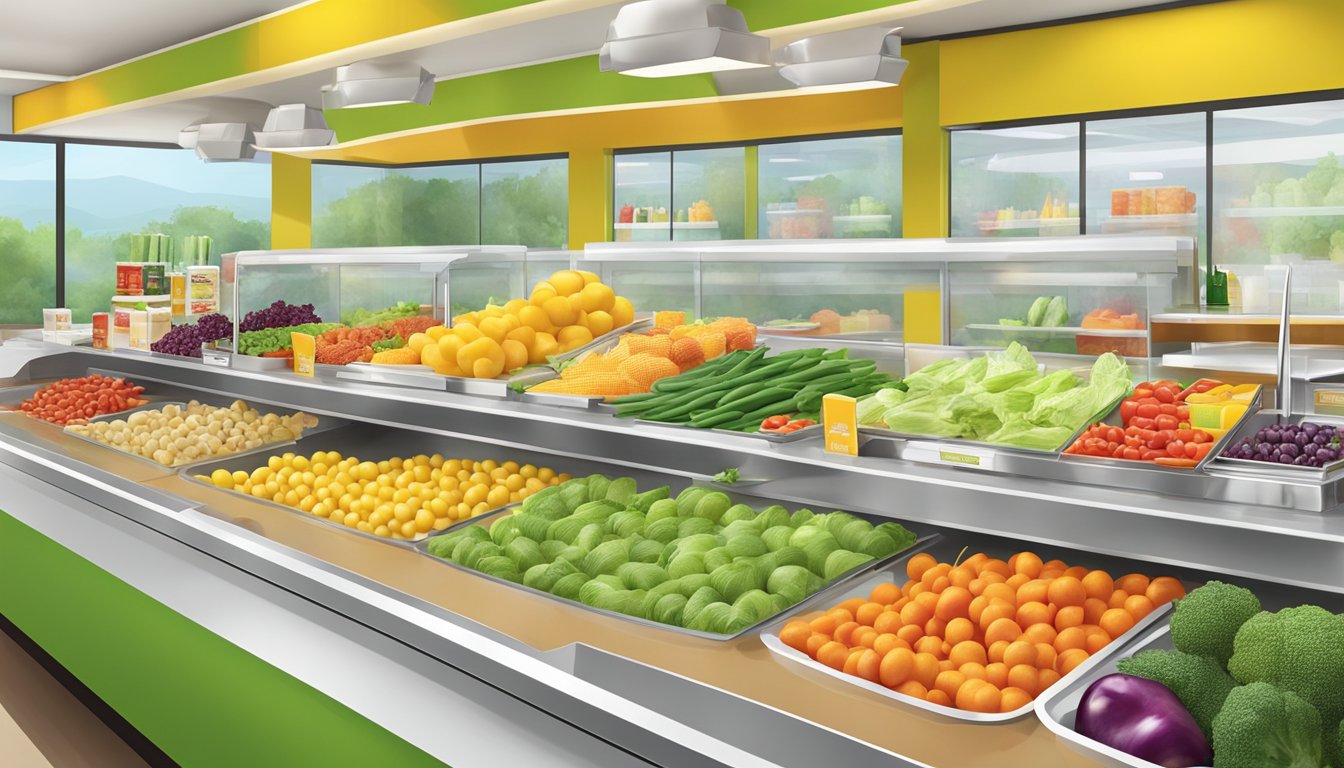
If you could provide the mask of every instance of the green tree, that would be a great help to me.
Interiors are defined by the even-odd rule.
[[[29,231],[20,220],[0,216],[0,261],[4,266],[4,279],[0,289],[0,324],[37,324],[42,322],[42,308],[55,306],[55,270],[56,266],[55,229],[53,225],[42,223]]]

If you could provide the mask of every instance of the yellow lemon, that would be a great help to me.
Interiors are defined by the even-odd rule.
[[[539,306],[527,306],[520,311],[519,318],[523,325],[530,327],[536,332],[548,331],[553,325],[544,309]]]
[[[582,276],[585,282],[585,285],[601,281],[600,276],[594,272],[581,270],[576,270],[576,272]]]
[[[505,313],[515,315],[519,314],[520,311],[529,304],[528,300],[519,298],[508,301],[504,306]]]
[[[505,314],[499,319],[505,323],[507,331],[505,332],[514,330],[518,328],[522,325],[521,321],[516,314]]]
[[[411,335],[407,342],[407,346],[417,354],[421,352],[426,345],[435,340],[425,333],[416,333]]]
[[[424,332],[433,340],[436,341],[445,335],[450,334],[450,329],[445,326],[433,326]]]
[[[562,351],[570,351],[593,341],[593,335],[588,328],[580,325],[571,325],[562,329],[556,338]]]
[[[578,292],[585,286],[585,280],[582,274],[572,270],[561,270],[553,274],[549,281],[559,295],[569,296]]]
[[[600,282],[594,282],[583,287],[580,296],[583,309],[591,313],[596,311],[611,312],[615,303],[616,295],[610,287]]]
[[[485,334],[475,325],[470,323],[454,324],[452,331],[465,342],[471,342],[480,338]]]
[[[555,287],[550,283],[546,281],[542,281],[535,286],[530,297],[530,304],[537,306],[542,306],[549,299],[559,295]]]
[[[479,312],[479,317],[483,320],[487,318],[498,318],[503,316],[504,312],[503,307],[493,304],[489,304],[487,307]]]
[[[492,339],[483,336],[459,348],[457,356],[458,366],[464,371],[477,378],[497,378],[503,370],[505,359],[503,351],[499,344]],[[482,375],[483,372],[494,371],[487,375]],[[479,364],[483,362],[488,363],[484,367]]]
[[[538,332],[529,353],[529,362],[535,364],[545,363],[548,357],[560,353],[560,347],[555,337],[545,332]]]
[[[452,361],[455,363],[458,351],[467,343],[462,337],[451,334],[442,338],[437,342],[437,346],[445,361]]]
[[[542,307],[545,311],[552,325],[562,327],[572,324],[577,316],[577,311],[566,297],[556,296],[547,300]]]
[[[611,332],[614,328],[614,319],[607,311],[594,311],[587,314],[587,326],[594,337],[599,337]]]
[[[502,317],[498,316],[491,316],[482,320],[479,326],[479,329],[483,335],[490,338],[496,342],[502,342],[509,329]]]
[[[616,328],[622,328],[634,322],[634,318],[635,312],[632,303],[624,297],[615,297],[615,299],[610,313]]]
[[[459,324],[467,323],[475,325],[479,322],[480,316],[478,312],[467,312],[453,318],[453,325],[455,326]]]
[[[504,372],[510,372],[522,367],[528,363],[529,355],[529,348],[519,341],[511,339],[507,339],[500,345],[505,357]]]
[[[529,325],[524,325],[510,331],[506,336],[506,340],[512,340],[520,342],[526,348],[530,349],[536,339],[537,331]]]

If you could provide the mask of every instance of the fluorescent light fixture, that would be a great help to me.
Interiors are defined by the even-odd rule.
[[[1131,171],[1128,176],[1130,181],[1156,181],[1164,179],[1164,174],[1160,171]]]
[[[713,79],[716,91],[721,96],[730,96],[781,92],[795,90],[799,87],[783,77],[777,68],[772,66],[749,69],[742,69],[713,73]]]
[[[821,178],[827,174],[814,174],[812,175],[805,175],[786,177],[786,181],[797,182],[809,182]]]
[[[607,39],[600,52],[600,70],[647,78],[655,78],[765,67],[769,66],[769,39],[751,34],[741,11],[727,6],[723,0],[642,0],[621,7],[609,27]]]
[[[263,150],[276,149],[289,149],[327,146],[333,143],[336,134],[328,128],[321,110],[298,103],[281,105],[270,110],[262,130],[255,133],[256,147]]]
[[[812,36],[793,42],[776,52],[775,59],[782,77],[801,88],[836,90],[854,90],[897,86],[909,62],[900,57],[900,29],[887,26],[871,26]]]
[[[775,164],[792,164],[805,162],[804,158],[792,157],[773,157],[768,159],[768,163]]]
[[[199,157],[207,162],[228,162],[250,159],[255,156],[254,143],[255,139],[252,127],[246,123],[206,123],[199,126],[198,135],[195,151]]]
[[[364,61],[336,68],[336,83],[322,87],[323,107],[329,109],[367,107],[414,103],[425,105],[430,104],[434,89],[434,76],[416,63],[395,63],[372,61]]]
[[[637,168],[648,167],[650,163],[642,161],[619,161],[615,164],[617,168]]]
[[[185,127],[179,132],[178,141],[179,146],[185,149],[196,149],[199,136],[200,124]]]

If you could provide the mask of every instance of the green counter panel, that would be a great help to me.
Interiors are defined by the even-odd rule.
[[[439,761],[331,698],[203,628],[13,518],[0,511],[0,577],[7,586],[0,590],[0,612],[179,764],[193,768],[336,765],[399,766],[442,766]]]

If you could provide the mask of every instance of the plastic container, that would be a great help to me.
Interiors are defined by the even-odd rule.
[[[220,268],[216,266],[188,266],[187,271],[187,314],[192,315],[212,314],[219,311],[220,281]]]
[[[43,308],[43,330],[47,332],[68,331],[72,329],[72,313],[70,309],[66,308]]]
[[[170,307],[173,317],[184,317],[187,313],[187,274],[180,272],[175,272],[168,275],[169,283]]]
[[[106,350],[111,348],[111,315],[107,312],[96,312],[92,314],[92,327],[93,339],[92,344],[94,348]]]

